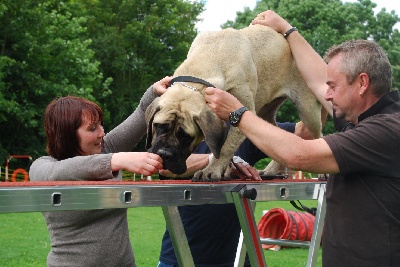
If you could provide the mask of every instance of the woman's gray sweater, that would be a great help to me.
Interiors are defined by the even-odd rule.
[[[86,267],[93,266],[136,266],[134,256],[129,237],[127,218],[127,209],[105,209],[99,210],[64,211],[60,212],[43,212],[51,240],[51,249],[47,259],[47,266],[82,266]],[[29,173],[30,181],[60,181],[99,180],[121,180],[121,172],[112,172],[110,164],[112,153],[116,152],[131,151],[145,134],[147,129],[144,114],[147,107],[154,99],[156,95],[150,87],[143,96],[137,109],[123,122],[107,134],[104,138],[104,146],[103,153],[89,156],[79,156],[60,161],[48,156],[40,157],[32,163]]]

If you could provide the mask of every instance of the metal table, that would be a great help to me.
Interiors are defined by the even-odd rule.
[[[31,212],[98,209],[142,207],[149,206],[161,206],[180,266],[194,266],[194,265],[177,206],[189,205],[234,203],[242,229],[243,245],[239,242],[237,257],[235,266],[243,266],[245,253],[247,250],[252,266],[267,266],[260,243],[289,245],[298,241],[278,240],[260,240],[255,222],[252,204],[256,202],[280,200],[284,201],[313,199],[318,201],[317,213],[311,242],[305,243],[309,248],[309,253],[307,266],[315,266],[318,255],[325,212],[325,182],[316,180],[296,180],[286,179],[284,180],[256,181],[230,181],[207,183],[196,183],[188,181],[159,181],[155,182],[129,181],[75,182],[71,181],[59,182],[31,182],[27,183],[11,182],[0,183],[0,213]]]

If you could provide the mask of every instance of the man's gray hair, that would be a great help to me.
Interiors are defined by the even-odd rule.
[[[365,73],[368,75],[370,82],[370,87],[373,91],[374,95],[381,96],[391,90],[392,80],[392,72],[390,63],[384,50],[376,42],[368,40],[350,40],[352,41],[347,41],[339,45],[332,46],[326,53],[324,59],[328,63],[333,58],[339,55],[343,56],[342,57],[340,71],[346,75],[349,84],[352,84],[361,73]]]

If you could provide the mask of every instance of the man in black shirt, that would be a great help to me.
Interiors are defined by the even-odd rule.
[[[289,43],[299,71],[309,87],[334,119],[346,121],[335,125],[348,125],[343,132],[333,134],[314,140],[304,140],[262,120],[250,111],[244,112],[238,125],[240,129],[255,145],[272,158],[291,169],[321,173],[330,173],[327,183],[327,206],[322,245],[322,259],[324,267],[351,266],[381,266],[400,266],[400,173],[400,96],[398,91],[391,91],[391,65],[383,49],[372,40],[354,40],[345,42],[328,50],[324,61],[314,50],[294,27],[271,10],[259,14],[252,23],[270,26],[283,35]],[[215,88],[207,88],[205,99],[220,118],[228,121],[230,113],[242,107],[241,103],[231,94]]]

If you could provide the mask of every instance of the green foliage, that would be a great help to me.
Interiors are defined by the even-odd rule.
[[[42,123],[44,110],[51,100],[58,96],[75,95],[86,97],[100,104],[105,112],[106,132],[125,119],[136,107],[145,90],[154,82],[167,75],[172,75],[175,69],[185,58],[190,45],[197,33],[194,26],[204,8],[204,1],[166,0],[155,1],[117,0],[69,0],[61,2],[54,0],[20,1],[4,0],[0,3],[0,95],[0,162],[4,162],[8,154],[26,154],[36,157],[44,154],[45,141]],[[257,14],[271,8],[292,23],[322,56],[326,49],[345,40],[359,38],[376,40],[387,52],[393,67],[393,88],[400,88],[400,52],[399,31],[392,27],[400,20],[397,14],[383,10],[374,16],[373,9],[376,5],[369,0],[360,0],[354,3],[344,3],[339,0],[261,0],[252,11],[248,8],[238,12],[235,21],[227,21],[222,27],[245,28]],[[278,121],[298,121],[297,110],[287,101],[278,112]],[[328,121],[324,133],[333,132],[332,122]]]
[[[180,62],[185,58],[191,42],[197,33],[194,28],[198,15],[203,9],[203,3],[191,3],[180,0],[165,0],[156,2],[127,0],[111,1],[73,0],[61,2],[54,0],[22,1],[5,0],[0,3],[0,98],[0,162],[5,162],[6,157],[11,154],[26,154],[35,157],[45,154],[45,138],[42,124],[44,109],[51,100],[58,96],[73,95],[85,97],[99,103],[104,110],[106,130],[109,130],[128,116],[136,107],[145,90],[154,82],[167,75],[171,75]]]
[[[192,4],[186,1],[178,0],[142,1],[129,1],[121,0],[115,1],[101,0],[95,1],[82,1],[86,9],[86,13],[89,18],[87,24],[88,34],[93,41],[91,46],[96,53],[96,57],[101,63],[100,70],[108,77],[113,77],[113,82],[110,87],[112,94],[112,98],[99,98],[101,104],[109,109],[112,120],[110,124],[106,124],[107,128],[111,129],[127,117],[136,107],[145,90],[156,81],[165,76],[172,75],[175,69],[185,58],[191,43],[197,33],[194,28],[198,16],[203,10],[203,5],[196,2]]]
[[[0,146],[0,158],[4,159],[9,154],[18,154],[39,155],[44,154],[45,141],[42,126],[42,118],[46,105],[56,97],[70,94],[82,96],[94,100],[93,89],[101,86],[102,76],[98,68],[100,63],[93,58],[94,53],[89,47],[91,40],[83,37],[86,30],[83,25],[86,19],[82,17],[73,17],[67,4],[57,1],[20,1],[4,0],[2,4],[0,36],[1,51],[0,56],[0,134],[2,138]]]
[[[273,10],[288,21],[294,26],[296,26],[304,37],[322,57],[327,49],[333,45],[338,44],[351,39],[370,39],[374,40],[382,46],[385,50],[393,67],[393,88],[396,89],[400,88],[400,35],[398,30],[394,28],[395,24],[400,21],[398,15],[393,12],[389,13],[384,9],[375,15],[373,9],[377,5],[369,0],[360,0],[357,2],[348,2],[344,3],[340,0],[259,0],[253,11],[246,9],[242,12],[237,12],[237,17],[235,21],[228,21],[222,27],[243,28],[250,24],[252,20],[260,13],[269,9]],[[277,121],[298,121],[298,113],[291,103],[287,101],[281,108],[277,115]],[[329,118],[324,129],[325,134],[335,132],[331,118]]]

